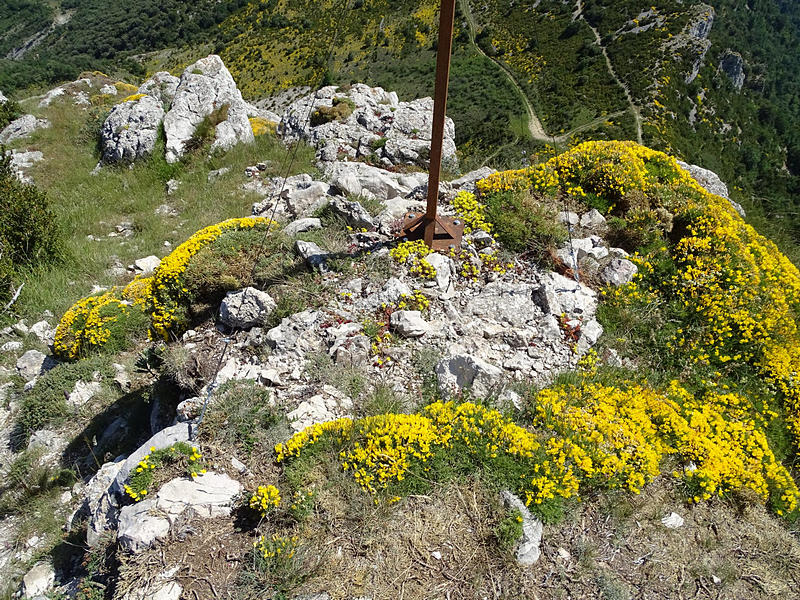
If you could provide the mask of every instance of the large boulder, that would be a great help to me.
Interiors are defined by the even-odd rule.
[[[130,162],[148,155],[153,152],[158,136],[160,126],[166,115],[160,100],[148,95],[136,99],[120,103],[114,106],[103,124],[101,132],[102,158],[104,163]]]
[[[399,102],[396,92],[388,92],[379,87],[373,88],[363,84],[356,84],[344,91],[335,86],[328,86],[295,101],[284,111],[279,130],[285,141],[304,139],[316,147],[318,160],[325,162],[335,161],[344,155],[352,159],[367,157],[375,159],[385,166],[408,164],[427,165],[431,139],[433,100],[429,98],[418,99],[411,102]],[[445,123],[443,159],[456,165],[455,127],[452,120],[448,118]]]
[[[28,137],[36,130],[50,127],[50,122],[46,119],[37,119],[34,115],[28,114],[14,120],[5,127],[0,133],[0,143],[5,144],[17,139]]]
[[[252,142],[254,138],[248,115],[248,107],[229,72],[218,55],[210,55],[189,66],[182,75],[171,107],[164,120],[164,128],[166,136],[166,160],[170,163],[176,162],[184,155],[186,143],[194,136],[196,127],[206,118],[214,114],[221,116],[226,113],[226,118],[215,126],[215,139],[211,146],[212,150],[219,148],[226,150],[240,142]]]

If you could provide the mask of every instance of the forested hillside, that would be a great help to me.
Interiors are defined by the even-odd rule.
[[[797,240],[800,222],[794,215],[800,168],[800,81],[798,77],[800,8],[788,0],[711,0],[707,3],[660,0],[645,3],[634,0],[541,0],[522,4],[496,0],[458,0],[449,110],[456,122],[457,142],[465,165],[517,166],[550,141],[562,146],[585,139],[633,139],[716,171],[735,188],[754,216],[784,229]],[[258,99],[291,87],[362,81],[398,91],[401,97],[410,98],[432,94],[438,7],[436,0],[232,0],[223,2],[70,0],[52,4],[37,0],[6,0],[0,7],[0,73],[0,88],[7,93],[75,77],[81,70],[98,69],[141,76],[157,67],[177,70],[210,50],[221,54],[247,98]]]

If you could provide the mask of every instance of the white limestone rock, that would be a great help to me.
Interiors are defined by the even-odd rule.
[[[20,117],[9,123],[0,133],[0,144],[6,144],[17,139],[22,139],[28,137],[36,130],[51,127],[50,120],[36,118],[34,115],[28,114]]]
[[[139,99],[122,102],[114,106],[103,124],[101,131],[102,162],[106,163],[131,162],[149,155],[153,152],[165,114],[161,101],[149,95],[145,95]]]
[[[164,128],[166,136],[166,160],[170,163],[177,162],[185,151],[184,146],[192,137],[198,124],[207,116],[227,105],[227,118],[215,127],[215,139],[210,150],[221,149],[226,150],[238,143],[250,143],[255,139],[248,118],[247,105],[228,70],[218,55],[211,55],[188,66],[181,77],[170,109],[164,119]]]
[[[268,293],[248,286],[248,288],[228,293],[220,306],[220,320],[231,328],[238,329],[246,329],[262,325],[277,306],[274,300]]]

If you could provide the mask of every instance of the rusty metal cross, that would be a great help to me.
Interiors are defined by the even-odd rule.
[[[410,213],[405,215],[401,237],[411,240],[422,239],[429,248],[436,250],[456,248],[460,245],[464,227],[459,219],[437,215],[437,207],[448,90],[450,62],[454,24],[455,0],[441,0],[437,55],[433,119],[431,142],[426,212],[421,215]]]

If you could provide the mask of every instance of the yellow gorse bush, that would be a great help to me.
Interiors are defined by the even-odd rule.
[[[435,267],[423,259],[431,253],[430,248],[421,240],[411,241],[402,242],[390,250],[390,255],[397,263],[407,265],[410,273],[424,279],[433,279],[436,275]]]
[[[673,475],[684,480],[695,502],[743,489],[753,490],[780,515],[795,511],[800,493],[786,468],[776,461],[763,432],[752,419],[741,418],[744,413],[736,408],[745,402],[734,395],[707,394],[697,400],[675,382],[665,393],[625,382],[620,388],[593,384],[545,389],[535,397],[534,431],[521,427],[495,410],[473,403],[435,402],[418,414],[386,414],[356,420],[346,419],[310,426],[275,448],[279,462],[298,456],[323,441],[332,442],[341,465],[378,503],[378,497],[406,479],[428,476],[435,455],[452,451],[461,460],[468,456],[474,465],[489,464],[492,471],[508,469],[508,484],[517,488],[528,504],[538,505],[553,499],[578,497],[581,487],[621,488],[637,494],[659,474],[664,457],[675,456],[685,463],[684,470]]]
[[[257,490],[251,497],[249,503],[250,508],[258,511],[263,518],[272,510],[280,505],[281,499],[280,493],[276,487],[272,485],[266,486],[258,486]]]
[[[74,360],[92,351],[103,347],[110,339],[113,325],[129,310],[143,310],[150,286],[151,278],[138,276],[123,288],[114,287],[101,294],[84,298],[68,309],[62,317],[56,329],[53,348],[55,356],[63,360]]]
[[[182,305],[190,300],[188,289],[183,286],[183,276],[192,258],[202,249],[216,240],[226,231],[247,229],[257,227],[273,227],[275,223],[263,217],[246,217],[229,219],[198,231],[164,258],[154,274],[148,305],[150,309],[152,331],[167,340],[170,331],[177,323],[177,312]]]
[[[261,117],[249,117],[249,122],[254,136],[259,136],[267,134],[275,134],[277,130],[277,123]]]
[[[566,193],[579,197],[599,196],[612,206],[631,192],[643,193],[652,207],[663,207],[685,224],[686,234],[668,249],[664,247],[676,269],[677,274],[659,269],[653,256],[636,257],[641,273],[632,283],[608,295],[613,302],[667,302],[677,299],[689,316],[685,320],[692,325],[681,328],[672,343],[672,348],[686,352],[698,363],[731,369],[736,365],[748,365],[782,393],[790,426],[797,442],[800,443],[800,334],[797,323],[800,300],[800,272],[776,247],[742,219],[727,200],[707,192],[669,156],[631,142],[586,142],[542,164],[527,169],[497,173],[477,183],[478,189],[485,194],[512,189],[532,189],[546,194]]]
[[[483,230],[490,234],[492,230],[492,225],[486,219],[485,208],[482,204],[478,202],[475,195],[466,191],[459,191],[455,196],[452,202],[453,207],[458,215],[464,222],[464,233],[470,233],[477,230]]]
[[[54,344],[54,353],[59,359],[74,360],[91,351],[100,349],[107,343],[112,333],[111,328],[126,311],[134,309],[145,311],[150,317],[152,331],[165,340],[177,321],[177,313],[183,304],[190,300],[189,293],[183,284],[183,276],[193,256],[217,239],[227,231],[273,226],[274,222],[262,217],[247,217],[230,219],[200,230],[161,261],[159,266],[151,277],[138,276],[122,289],[115,287],[102,294],[81,299],[66,311],[58,324]]]

